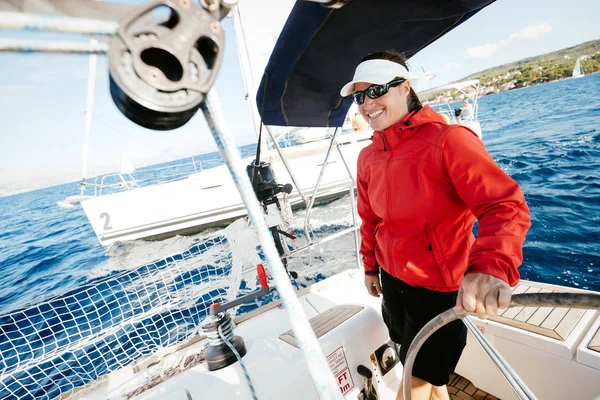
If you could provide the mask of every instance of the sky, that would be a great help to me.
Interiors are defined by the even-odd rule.
[[[600,1],[592,0],[573,0],[568,2],[557,0],[498,0],[423,50],[409,61],[410,66],[417,71],[422,64],[426,71],[435,73],[436,77],[430,81],[422,80],[421,90],[439,86],[455,81],[479,71],[510,62],[576,45],[587,41],[600,39],[600,26],[597,22],[597,17],[600,13]]]
[[[78,180],[81,174],[84,121],[89,56],[78,55],[18,54],[0,53],[0,113],[2,120],[0,127],[0,196],[19,191]],[[429,81],[422,79],[417,89],[422,90],[443,85],[487,68],[571,46],[590,40],[600,39],[600,25],[596,22],[600,11],[600,0],[572,0],[567,3],[560,0],[498,0],[408,61],[413,72],[421,67],[437,75]],[[123,154],[137,167],[213,151],[216,147],[200,112],[187,125],[174,131],[160,132],[144,129],[132,123],[118,111],[111,98],[108,87],[107,58],[99,55],[88,161],[89,176],[118,169]],[[224,59],[215,84],[223,105],[225,117],[238,145],[253,143],[256,139],[236,50],[231,20],[227,18],[223,22],[226,38]],[[85,41],[83,37],[46,33],[0,31],[0,37],[31,39]],[[269,15],[269,0],[253,0],[265,5],[265,20],[283,17],[279,15]]]

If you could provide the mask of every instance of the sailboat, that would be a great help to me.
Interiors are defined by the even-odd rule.
[[[476,79],[462,81],[456,82],[446,85],[426,90],[418,93],[424,99],[428,98],[435,94],[439,94],[445,91],[458,91],[468,101],[472,108],[471,117],[466,119],[460,117],[450,105],[450,101],[446,98],[441,102],[437,102],[431,105],[433,109],[447,118],[450,123],[464,125],[475,132],[479,138],[483,140],[483,132],[478,117],[479,108],[478,103],[480,92],[480,82]]]
[[[586,76],[581,68],[581,57],[578,57],[576,60],[575,66],[574,66],[572,74],[572,78],[580,78],[584,76]]]
[[[221,130],[209,97],[201,106],[247,208],[252,225],[248,230],[258,236],[271,279],[267,279],[262,263],[252,267],[216,262],[209,255],[242,241],[211,238],[201,246],[141,267],[110,276],[64,294],[0,316],[0,397],[23,399],[198,399],[210,397],[225,399],[394,399],[401,381],[407,382],[412,370],[399,362],[397,345],[390,341],[381,318],[381,299],[367,295],[359,265],[295,292],[286,274],[238,153],[226,129]],[[330,7],[304,0],[295,4],[278,39],[258,89],[257,103],[265,103],[259,115],[266,124],[292,123],[302,126],[342,126],[346,112],[334,94],[350,75],[357,60],[375,44],[413,53],[472,16],[492,2],[480,0],[439,9],[437,1],[356,0],[327,3]],[[598,293],[521,280],[513,292],[515,306],[487,320],[461,315],[470,332],[466,349],[448,387],[452,397],[463,399],[534,399],[595,399],[600,393],[600,323]],[[344,38],[356,38],[357,31],[352,21],[372,15],[382,19],[381,26],[391,31],[362,30],[354,48],[338,44]],[[270,296],[273,281],[280,298],[233,317],[229,310]],[[284,256],[292,256],[333,238],[314,238],[306,229],[307,244]],[[250,258],[256,247],[245,245],[240,258]],[[240,277],[244,275],[248,288],[239,294]],[[564,298],[544,295],[556,291],[571,293]],[[357,251],[357,239],[347,249]],[[356,227],[342,233],[356,235]],[[332,52],[324,58],[323,47]]]

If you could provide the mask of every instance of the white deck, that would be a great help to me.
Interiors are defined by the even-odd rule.
[[[557,339],[545,330],[527,330],[503,322],[510,321],[505,315],[488,321],[471,318],[540,399],[595,399],[600,393],[600,353],[596,352],[600,320],[597,311],[585,311],[577,318],[566,316],[578,314],[566,309],[562,318],[552,317],[552,310],[538,326],[553,324],[553,328],[543,328],[566,336]],[[367,295],[363,285],[363,275],[358,270],[344,272],[301,291],[299,295],[304,311],[318,333],[320,346],[327,356],[343,349],[348,369],[344,382],[346,399],[355,399],[365,383],[355,370],[360,363],[374,371],[374,382],[380,399],[394,399],[402,371],[400,363],[382,378],[372,353],[389,339],[380,314],[380,300]],[[244,338],[248,351],[243,360],[253,381],[259,399],[317,399],[301,352],[294,345],[288,319],[284,310],[275,302],[236,319],[238,325],[235,334]],[[199,364],[139,394],[135,399],[200,399],[208,396],[230,399],[251,399],[250,393],[238,363],[218,371],[209,372],[204,364]],[[489,398],[516,399],[512,391],[477,342],[469,335],[467,345],[456,372],[471,381],[463,382],[454,377],[457,389],[451,389],[456,399],[460,392]],[[149,358],[106,377],[103,385],[93,392],[79,391],[79,398],[92,399],[119,398],[155,377],[169,366],[177,365],[187,355],[197,352],[204,346],[205,340],[200,340],[168,356]],[[522,281],[520,290],[556,290],[565,288]],[[592,349],[591,362],[579,359],[578,352],[581,348]],[[519,315],[523,310],[514,309],[510,314]],[[329,311],[338,306],[338,312]]]

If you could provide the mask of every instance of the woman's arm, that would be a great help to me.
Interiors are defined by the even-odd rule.
[[[443,151],[443,159],[444,169],[458,194],[477,218],[479,224],[477,238],[470,251],[468,273],[480,272],[489,274],[503,280],[512,286],[517,285],[519,278],[518,268],[523,260],[522,249],[527,231],[531,225],[530,220],[530,213],[519,185],[504,172],[493,160],[478,137],[471,131],[466,128],[458,126],[447,137]]]
[[[471,312],[476,312],[479,317],[485,318],[486,314],[495,314],[498,306],[505,309],[510,301],[511,294],[509,286],[515,286],[519,280],[518,268],[523,260],[522,248],[527,231],[531,225],[530,213],[519,185],[498,167],[486,150],[481,141],[473,132],[463,127],[456,127],[447,137],[443,151],[443,162],[445,171],[458,194],[477,218],[479,224],[477,238],[470,251],[466,276],[461,285],[457,302],[457,311],[464,308]]]

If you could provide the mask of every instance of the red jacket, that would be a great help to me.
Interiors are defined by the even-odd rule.
[[[476,134],[462,125],[447,125],[442,117],[426,106],[417,112],[410,113],[403,120],[381,132],[374,132],[373,142],[361,151],[358,160],[357,180],[358,192],[358,211],[361,218],[361,253],[366,274],[376,274],[379,265],[390,274],[411,285],[439,291],[453,291],[458,289],[466,271],[490,274],[514,286],[518,283],[519,275],[517,268],[522,263],[522,247],[530,222],[530,214],[519,186],[497,166]],[[477,241],[472,233],[475,217],[479,224]]]

